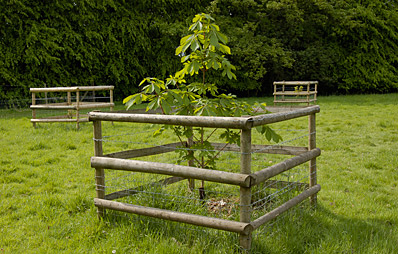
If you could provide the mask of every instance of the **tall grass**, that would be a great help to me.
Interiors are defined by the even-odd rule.
[[[120,213],[110,212],[105,220],[98,220],[92,199],[95,195],[94,171],[90,166],[90,158],[93,154],[92,127],[90,123],[82,124],[80,130],[76,130],[74,124],[39,124],[35,130],[29,122],[30,110],[0,110],[0,253],[232,253],[238,251],[236,234],[188,226],[137,216],[126,216]],[[253,243],[253,253],[395,253],[398,236],[398,94],[380,95],[332,96],[318,98],[321,111],[317,116],[317,146],[322,149],[322,154],[318,159],[318,181],[323,188],[318,196],[318,207],[314,210],[298,209],[284,216],[264,233],[255,235]],[[131,131],[129,125],[104,123],[104,129],[114,135]],[[303,123],[289,122],[273,126],[276,129],[296,129],[305,124],[305,118]],[[108,153],[119,149],[115,144],[105,144]],[[270,105],[272,98],[257,98],[248,100],[267,101]],[[127,149],[131,144],[119,144]]]

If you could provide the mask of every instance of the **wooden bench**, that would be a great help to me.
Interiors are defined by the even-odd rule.
[[[318,81],[276,81],[273,83],[274,87],[274,105],[277,105],[279,103],[296,103],[294,104],[306,103],[308,107],[308,105],[313,102],[316,102],[317,91]]]
[[[30,107],[32,110],[32,117],[31,121],[34,127],[36,127],[36,123],[71,122],[76,122],[76,127],[78,130],[80,122],[88,122],[88,118],[81,115],[79,111],[85,109],[110,108],[111,112],[114,108],[113,95],[114,86],[79,86],[75,87],[58,87],[36,88],[30,88],[30,92],[32,93],[32,104]],[[91,97],[94,101],[86,101],[84,100],[88,92],[91,91],[94,95],[96,91],[109,91],[109,102],[95,102],[95,96]],[[67,115],[60,115],[42,118],[36,118],[37,110],[55,110],[66,111]],[[61,94],[66,92],[66,96],[57,97],[61,100],[65,98],[67,99],[62,102],[49,103],[49,100],[47,96],[48,93]],[[44,98],[40,98],[35,94],[44,93]],[[38,104],[37,102],[45,100],[45,103]],[[76,96],[71,96],[73,92]],[[86,92],[83,94],[80,92]]]

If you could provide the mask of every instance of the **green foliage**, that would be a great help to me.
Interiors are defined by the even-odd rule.
[[[165,81],[155,78],[144,78],[138,86],[142,86],[141,92],[131,95],[123,100],[127,108],[147,101],[146,111],[153,110],[160,108],[163,114],[194,115],[201,116],[205,115],[212,116],[238,116],[255,113],[253,107],[247,103],[236,100],[234,95],[219,94],[217,86],[206,82],[206,75],[211,69],[222,72],[222,76],[226,76],[230,79],[237,79],[232,71],[236,69],[223,54],[231,54],[231,49],[226,45],[228,38],[220,32],[219,26],[214,23],[214,19],[208,14],[201,13],[196,15],[188,29],[191,33],[181,38],[180,45],[175,49],[175,54],[181,57],[183,68]],[[153,134],[158,135],[167,129],[172,129],[181,142],[181,146],[188,146],[183,140],[193,139],[193,144],[189,146],[191,150],[180,150],[180,161],[186,160],[195,162],[195,164],[203,168],[213,168],[218,154],[214,153],[213,148],[207,140],[212,136],[214,132],[206,136],[204,128],[178,127],[164,125]],[[227,129],[219,136],[228,143],[240,143],[240,134],[236,131]],[[281,137],[266,125],[258,130],[269,140],[280,141]],[[189,76],[199,75],[201,82],[193,82],[187,85],[184,77]]]
[[[150,74],[165,75],[166,70],[178,64],[178,60],[169,54],[177,42],[175,35],[181,33],[186,21],[182,17],[181,13],[187,14],[194,13],[209,1],[204,0],[189,3],[183,0],[167,1],[93,1],[89,0],[75,1],[36,1],[20,0],[16,1],[6,1],[0,5],[0,100],[19,99],[29,98],[29,87],[59,86],[88,85],[116,85],[115,92],[116,99],[121,99],[137,89],[133,84],[137,84],[142,77]],[[160,66],[151,59],[155,59],[169,64]]]
[[[318,80],[322,86],[320,92],[325,93],[348,92],[378,92],[397,91],[398,85],[396,77],[398,73],[397,65],[398,59],[398,20],[397,3],[393,1],[365,1],[339,0],[335,1],[313,0],[308,1],[294,0],[279,1],[263,0],[258,1],[244,0],[214,0],[209,9],[219,22],[228,29],[224,32],[232,39],[230,44],[234,49],[234,55],[230,61],[241,63],[237,71],[237,76],[245,78],[237,83],[230,84],[234,89],[265,93],[272,93],[272,82],[276,80]]]
[[[184,18],[206,9],[218,22],[230,40],[227,45],[234,48],[234,54],[228,58],[231,64],[239,63],[236,70],[226,71],[224,75],[238,75],[239,79],[223,80],[222,72],[213,72],[207,83],[217,83],[220,90],[251,96],[258,94],[271,93],[273,80],[318,80],[322,86],[320,93],[360,93],[397,91],[398,57],[398,14],[396,1],[312,0],[286,0],[282,1],[266,0],[210,0],[188,1],[183,0],[159,1],[93,1],[89,0],[71,1],[6,0],[0,7],[0,102],[6,100],[28,100],[30,87],[88,85],[116,85],[115,95],[117,100],[138,91],[137,85],[144,76],[155,75],[164,79],[169,70],[177,70],[180,59],[170,55],[189,21]],[[222,38],[213,33],[212,40],[218,39],[225,55],[229,55]],[[187,37],[187,46],[193,49],[197,46],[197,41]],[[201,67],[191,58],[190,73]],[[220,67],[212,61],[207,63],[210,70]]]

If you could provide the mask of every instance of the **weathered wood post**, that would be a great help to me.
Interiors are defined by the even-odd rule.
[[[113,104],[114,103],[113,92],[113,88],[110,88],[110,103]],[[110,111],[113,111],[114,110],[114,106],[113,105],[110,107]]]
[[[36,105],[36,96],[35,92],[32,92],[32,105]],[[36,110],[34,109],[32,109],[32,119],[36,119]],[[36,123],[34,122],[32,122],[34,128],[36,128]]]
[[[309,115],[309,134],[308,149],[311,150],[316,148],[316,117],[315,113],[313,113]],[[309,186],[310,188],[316,185],[317,185],[316,158],[315,156],[314,158],[310,160],[309,165]],[[317,194],[315,194],[310,197],[310,201],[311,205],[315,206],[317,202]]]
[[[110,94],[110,100],[111,106],[110,107],[110,111],[113,111],[114,110],[114,106],[113,105],[114,102],[113,99],[114,101],[113,96],[113,88],[112,88],[109,90]],[[114,123],[112,120],[112,125],[114,125]]]
[[[67,104],[68,106],[72,105],[71,94],[71,92],[69,91],[67,91]],[[68,117],[70,120],[73,116],[72,115],[72,111],[70,110],[68,110]]]
[[[251,129],[241,129],[241,139],[240,144],[241,148],[241,172],[239,173],[246,174],[251,174]],[[240,187],[240,222],[250,223],[251,215],[251,187],[245,188],[247,187]],[[243,251],[246,252],[250,251],[252,236],[251,232],[247,234],[240,233],[240,245]]]
[[[48,93],[46,91],[45,94],[45,104],[48,104],[48,95],[47,97]],[[46,83],[44,83],[44,88],[46,88]]]
[[[95,120],[94,122],[93,120],[94,134],[94,155],[97,156],[102,156],[103,154],[102,139],[102,128],[101,121]],[[96,194],[97,198],[102,199],[104,199],[105,195],[105,175],[104,170],[105,169],[96,167],[95,169],[96,171],[95,175],[96,185]],[[98,207],[97,210],[98,217],[101,218],[105,215],[105,209],[101,207]]]
[[[79,129],[79,110],[80,104],[79,106],[80,102],[80,94],[78,86],[76,89],[76,128]]]

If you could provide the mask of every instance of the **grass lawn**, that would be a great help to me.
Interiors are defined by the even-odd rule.
[[[94,170],[90,166],[90,158],[94,152],[91,123],[81,124],[80,130],[75,130],[75,124],[39,124],[35,130],[29,121],[31,114],[30,110],[0,110],[0,253],[179,253],[237,253],[237,240],[235,235],[197,229],[183,231],[182,227],[173,223],[153,222],[145,217],[136,217],[129,219],[115,215],[102,221],[98,220],[93,201],[95,194]],[[318,182],[323,187],[318,196],[318,207],[313,211],[295,209],[294,213],[301,213],[300,216],[281,218],[277,231],[259,235],[253,241],[253,253],[396,253],[398,239],[398,94],[364,95],[319,97],[318,102],[322,110],[317,116],[317,145],[323,152],[317,161],[318,171]],[[104,129],[110,130],[115,134],[128,132],[129,125],[105,123]],[[271,105],[272,98],[252,98],[248,101],[266,101]],[[276,129],[286,127],[280,124]]]

